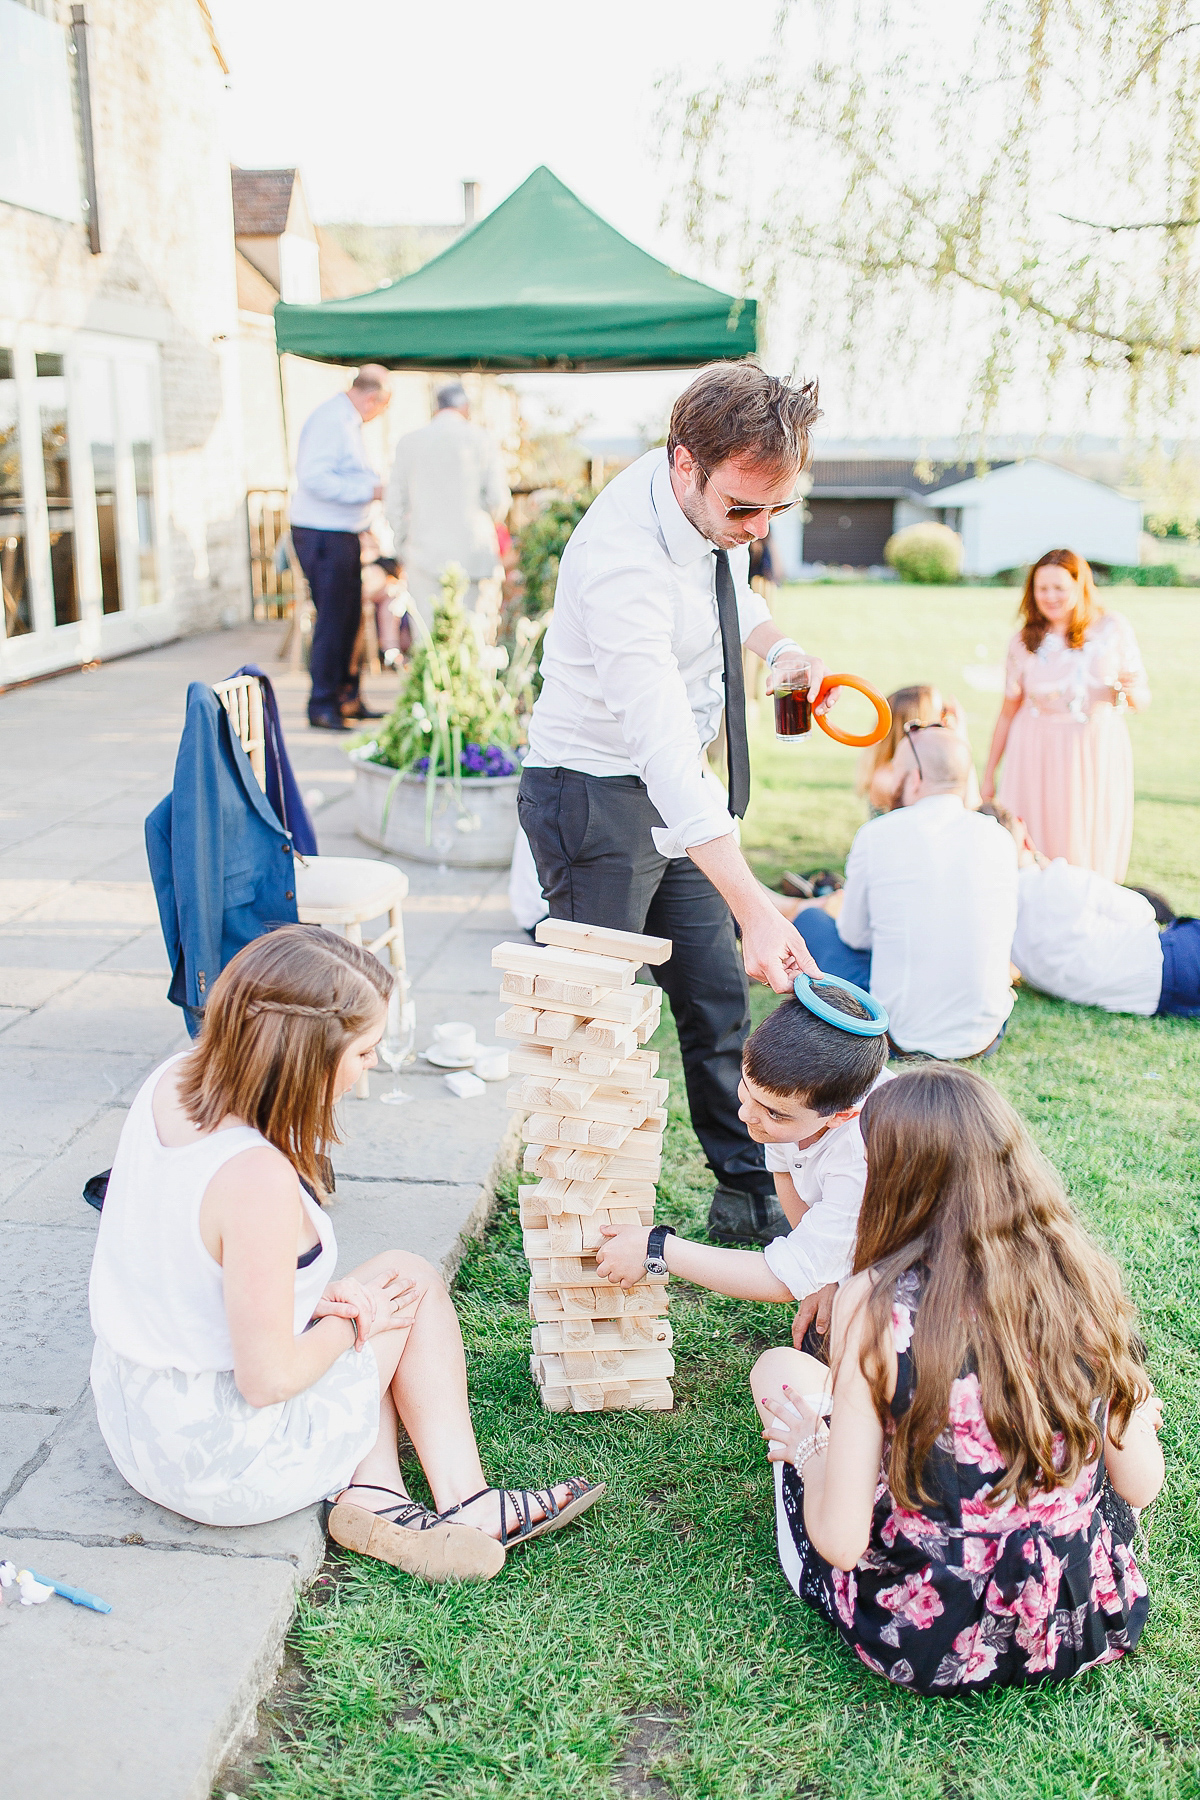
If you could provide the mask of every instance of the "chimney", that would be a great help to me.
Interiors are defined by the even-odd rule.
[[[464,229],[468,229],[475,223],[479,199],[480,182],[473,180],[464,180],[462,184],[463,192],[463,217]]]

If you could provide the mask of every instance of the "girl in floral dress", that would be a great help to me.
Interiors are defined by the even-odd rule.
[[[840,1292],[833,1313],[832,1408],[827,1430],[821,1422],[830,1370],[791,1348],[769,1350],[750,1378],[776,1473],[778,1554],[793,1589],[840,1633],[869,1669],[915,1691],[934,1695],[1067,1677],[1122,1656],[1135,1645],[1145,1623],[1148,1594],[1132,1550],[1137,1512],[1157,1495],[1165,1471],[1156,1436],[1162,1412],[1134,1350],[1130,1309],[1114,1264],[1083,1234],[1055,1174],[1034,1148],[1015,1113],[987,1082],[965,1068],[933,1064],[902,1074],[871,1095],[860,1117],[869,1160],[853,1276]]]
[[[1124,715],[1126,708],[1144,710],[1151,698],[1133,627],[1123,615],[1100,607],[1088,563],[1071,550],[1051,550],[1031,569],[1021,602],[1021,627],[1010,642],[1007,655],[1005,697],[996,723],[981,788],[984,801],[996,799],[996,769],[1004,758],[1000,800],[1014,815],[1023,818],[1042,853],[1097,872],[1118,883],[1124,880],[1131,851],[1134,797],[1132,750]]]

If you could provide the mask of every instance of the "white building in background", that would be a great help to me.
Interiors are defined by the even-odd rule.
[[[1093,564],[1135,566],[1140,562],[1141,503],[1104,484],[1036,458],[1029,458],[931,493],[925,501],[929,511],[961,534],[964,547],[964,573],[982,577],[1031,564],[1051,548],[1071,548]]]
[[[91,0],[87,8],[57,0],[0,0],[0,516],[0,685],[124,652],[248,616],[250,595],[237,351],[237,293],[228,164],[221,147],[225,68],[203,0]]]

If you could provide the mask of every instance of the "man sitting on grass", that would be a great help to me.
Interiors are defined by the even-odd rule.
[[[800,1301],[792,1333],[798,1347],[814,1322],[818,1333],[825,1333],[837,1284],[850,1274],[866,1173],[865,1153],[857,1116],[871,1090],[889,1080],[886,1036],[856,1036],[819,1018],[794,998],[788,998],[750,1035],[744,1049],[739,1115],[753,1140],[764,1145],[780,1204],[792,1228],[760,1252],[716,1247],[678,1238],[670,1227],[605,1227],[608,1242],[596,1257],[599,1274],[626,1289],[645,1277],[648,1264],[730,1297],[776,1302]],[[837,1011],[861,1020],[870,1016],[861,1001],[817,979],[812,993]]]
[[[1071,865],[1059,857],[1050,862],[1036,851],[1024,821],[992,802],[980,808],[1010,832],[1018,851],[1018,915],[1011,955],[1024,980],[1044,993],[1082,1005],[1094,1005],[1110,1012],[1200,1018],[1200,919],[1178,918],[1160,896],[1118,885],[1094,871]]]

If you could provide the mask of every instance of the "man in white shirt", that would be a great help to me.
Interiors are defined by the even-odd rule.
[[[657,971],[678,1026],[693,1125],[718,1180],[709,1229],[727,1238],[766,1241],[784,1229],[762,1153],[738,1118],[738,1083],[749,1018],[746,973],[786,992],[798,972],[816,968],[799,937],[754,878],[736,843],[735,820],[745,813],[749,789],[741,646],[766,659],[775,680],[800,679],[806,665],[814,698],[825,669],[773,626],[766,603],[749,588],[746,545],[767,534],[772,515],[792,507],[817,410],[815,384],[797,389],[750,364],[719,364],[702,372],[674,405],[667,448],[648,453],[606,486],[577,527],[563,554],[518,806],[552,916],[670,937],[673,957]],[[730,795],[705,770],[703,751],[716,735],[725,706]],[[731,913],[741,925],[744,965],[738,957]]]
[[[1059,858],[1051,861],[1037,853],[1024,821],[992,803],[982,808],[1010,832],[1018,853],[1018,913],[1011,957],[1026,983],[1054,997],[1119,1013],[1200,1017],[1200,920],[1176,918],[1160,899],[1160,911],[1168,929],[1160,932],[1155,906],[1141,893]]]
[[[312,598],[316,614],[311,651],[310,725],[341,732],[352,728],[346,723],[382,716],[366,710],[349,666],[362,614],[360,533],[367,527],[372,504],[382,498],[382,483],[366,456],[362,427],[386,411],[391,399],[390,373],[380,365],[363,365],[347,392],[332,397],[314,410],[301,430],[296,459],[297,483],[290,509],[292,540]]]
[[[963,739],[943,725],[912,728],[895,756],[901,782],[899,807],[860,828],[849,853],[841,908],[836,924],[817,908],[799,912],[796,923],[824,970],[863,983],[866,963],[870,991],[888,1010],[892,1043],[901,1051],[952,1060],[980,1056],[995,1045],[1014,1004],[1008,961],[1017,917],[1017,860],[1011,837],[996,831],[994,821],[964,807],[971,752]],[[838,942],[859,955],[836,966]]]
[[[405,566],[409,595],[427,624],[432,622],[433,606],[441,595],[441,577],[448,564],[457,563],[469,578],[466,607],[481,612],[489,639],[495,639],[502,579],[496,528],[509,509],[511,497],[498,443],[484,430],[470,421],[468,395],[457,380],[437,390],[437,415],[425,426],[402,437],[398,442],[387,491],[386,512],[395,536],[395,555]]]

